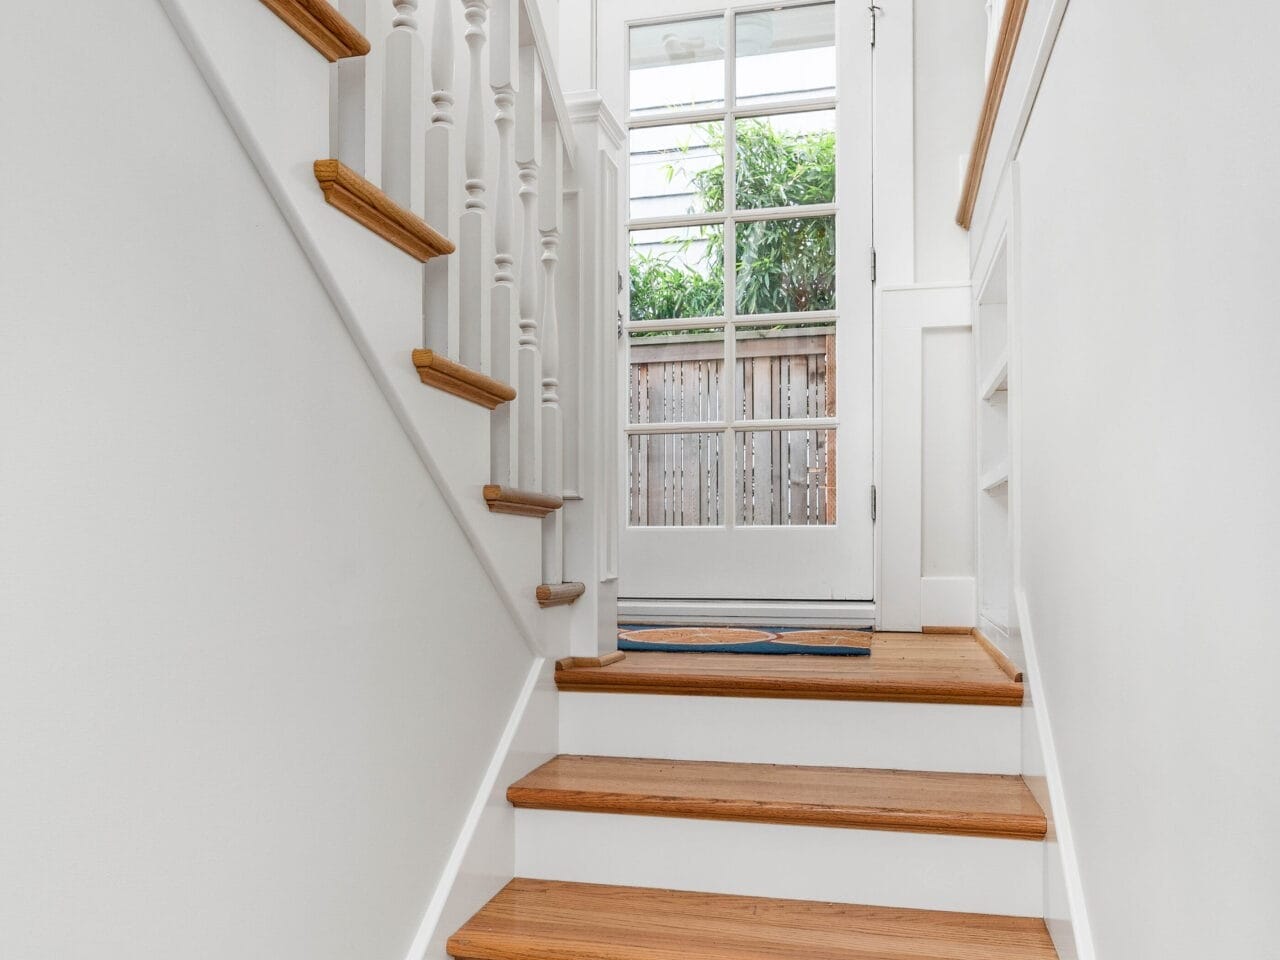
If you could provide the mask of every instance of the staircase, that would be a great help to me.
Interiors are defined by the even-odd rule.
[[[1020,775],[1022,683],[975,638],[965,635],[875,635],[871,659],[618,653],[599,629],[603,599],[556,668],[559,754],[508,785],[506,797],[515,814],[515,876],[448,940],[448,951],[459,960],[668,960],[680,957],[746,960],[917,958],[936,960],[1046,960],[1057,956],[1044,923],[1042,883],[1046,817]],[[452,0],[434,0],[429,63],[430,122],[413,87],[425,50],[417,33],[418,0],[399,0],[379,57],[383,68],[380,185],[364,176],[366,117],[366,0],[261,0],[295,33],[331,63],[332,157],[304,157],[327,204],[364,230],[421,264],[422,346],[401,349],[399,372],[412,371],[415,386],[450,397],[449,418],[480,408],[488,419],[485,477],[469,483],[469,510],[537,521],[539,575],[523,599],[535,610],[580,603],[608,580],[614,429],[584,417],[584,397],[613,395],[610,344],[584,318],[612,315],[616,186],[603,136],[574,146],[573,128],[531,0],[461,0],[466,28],[455,30]],[[562,298],[561,247],[567,248],[581,297]],[[586,490],[597,497],[575,528],[563,516]],[[454,49],[465,50],[464,83],[455,81]],[[564,318],[574,332],[572,352],[561,349]],[[583,581],[565,575],[574,560],[584,563]]]
[[[895,958],[1041,960],[1057,956],[1042,918],[1041,884],[1046,817],[1017,771],[1022,689],[972,636],[877,634],[870,659],[634,653],[600,666],[565,661],[558,670],[561,754],[508,786],[507,799],[516,809],[516,877],[450,939],[449,952],[460,960],[658,960],[662,958]]]

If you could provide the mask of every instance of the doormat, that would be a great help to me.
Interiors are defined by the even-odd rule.
[[[657,625],[620,625],[618,647],[619,651],[636,652],[709,653],[841,656],[869,656],[871,651],[865,644],[871,628],[851,629],[818,629],[775,627],[733,627]]]

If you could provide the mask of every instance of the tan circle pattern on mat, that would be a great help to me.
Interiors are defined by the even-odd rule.
[[[830,629],[832,630],[804,630],[784,632],[777,635],[774,642],[785,644],[799,644],[817,646],[869,646],[872,634],[868,632]]]
[[[638,642],[697,645],[702,644],[732,644],[756,642],[774,639],[775,635],[766,631],[740,628],[718,627],[664,627],[651,629],[641,629],[620,633],[621,638]]]

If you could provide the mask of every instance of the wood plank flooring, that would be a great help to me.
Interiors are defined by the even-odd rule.
[[[871,657],[775,656],[722,654],[632,652],[623,660],[605,667],[561,669],[556,674],[558,688],[565,691],[855,700],[874,700],[1018,706],[1022,703],[1023,685],[1010,679],[972,636],[941,634],[868,633]]]
[[[449,940],[448,950],[458,960],[792,960],[1057,960],[1043,920],[810,902],[518,879],[513,880]]]
[[[515,807],[860,828],[1026,839],[1042,839],[1047,828],[1044,814],[1020,776],[1016,776],[696,761],[683,761],[564,755],[552,759],[511,786],[506,797]]]

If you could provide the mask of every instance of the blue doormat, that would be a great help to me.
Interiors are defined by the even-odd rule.
[[[714,653],[784,655],[869,656],[871,652],[865,641],[870,629],[821,629],[774,627],[723,627],[656,625],[619,625],[618,650],[629,652]]]

